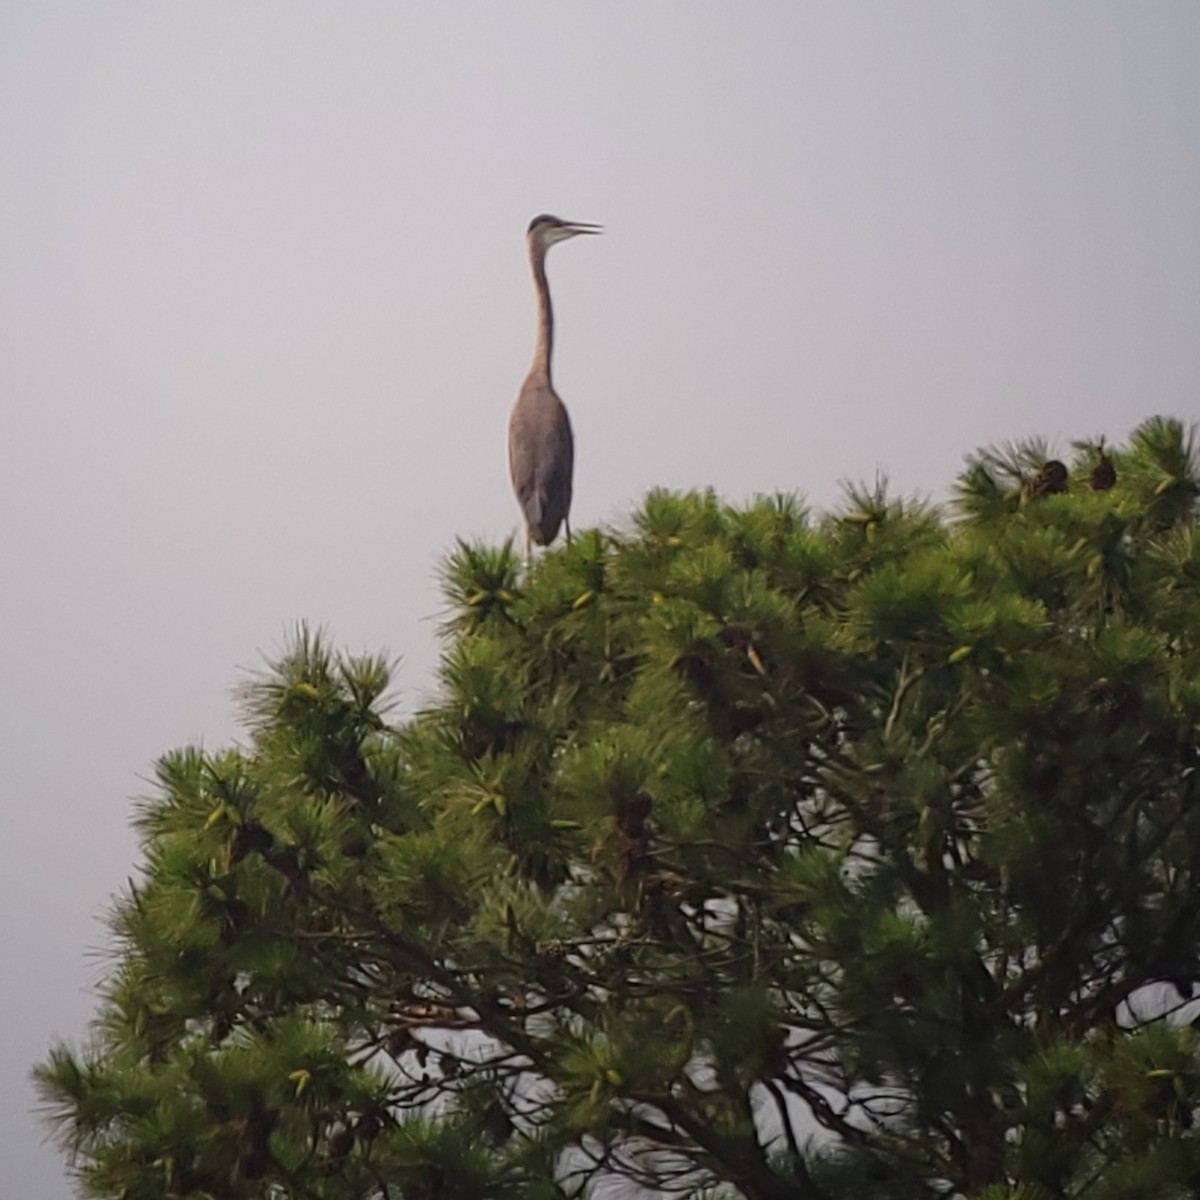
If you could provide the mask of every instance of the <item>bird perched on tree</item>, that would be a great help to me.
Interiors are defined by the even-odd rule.
[[[533,219],[528,229],[527,240],[538,305],[538,328],[533,361],[512,411],[509,426],[509,457],[511,478],[526,524],[526,551],[528,560],[533,544],[544,546],[553,541],[563,523],[570,540],[569,512],[572,493],[573,461],[573,438],[567,411],[552,385],[553,314],[545,268],[545,256],[551,245],[580,234],[601,233],[600,225],[565,221],[543,213]]]

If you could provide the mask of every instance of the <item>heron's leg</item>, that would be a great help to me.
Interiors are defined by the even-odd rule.
[[[532,565],[532,540],[528,529],[526,529],[525,540],[525,565],[528,570]]]
[[[569,518],[564,518],[565,530],[565,536],[567,545],[570,545],[572,538],[571,529],[569,521]]]

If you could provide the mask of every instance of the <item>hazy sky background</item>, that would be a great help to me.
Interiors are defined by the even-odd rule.
[[[124,2],[4,0],[0,5],[0,783],[5,833],[0,889],[0,1191],[32,1200],[63,1200],[71,1189],[34,1116],[27,1071],[56,1035],[81,1036],[104,968],[102,914],[136,864],[129,809],[159,753],[192,740],[220,746],[236,733],[230,689],[301,617],[327,626],[337,644],[404,655],[399,697],[409,711],[427,696],[436,655],[437,563],[457,535],[501,539],[517,529],[504,451],[507,413],[531,357],[534,309],[522,235],[536,212],[605,223],[607,234],[553,250],[549,267],[559,323],[555,381],[572,411],[578,446],[573,526],[619,520],[650,486],[713,486],[732,500],[784,488],[829,505],[841,480],[887,471],[900,488],[942,495],[969,449],[1019,435],[1122,437],[1149,413],[1200,416],[1200,3],[674,3]]]

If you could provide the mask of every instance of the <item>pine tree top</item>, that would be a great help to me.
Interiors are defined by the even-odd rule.
[[[54,1049],[37,1076],[88,1194],[109,1197],[566,1197],[623,1180],[662,1193],[782,1198],[1190,1196],[1200,1180],[1200,1153],[1189,1133],[1200,1097],[1191,994],[1200,977],[1200,543],[1195,528],[1200,472],[1194,436],[1176,421],[1152,420],[1119,449],[1092,440],[1061,457],[1032,441],[971,458],[950,513],[888,496],[886,487],[850,488],[840,511],[814,518],[791,496],[728,507],[711,494],[651,493],[625,530],[587,532],[524,571],[510,548],[461,545],[445,565],[444,649],[436,703],[401,725],[388,716],[388,661],[340,655],[307,630],[242,695],[249,744],[240,750],[167,754],[137,818],[146,864],[115,910],[116,957],[91,1046]]]

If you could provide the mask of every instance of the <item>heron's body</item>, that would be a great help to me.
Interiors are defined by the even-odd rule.
[[[599,232],[598,227],[566,222],[547,216],[539,216],[531,223],[528,234],[529,250],[538,303],[538,331],[533,361],[511,414],[509,426],[509,455],[511,478],[526,524],[527,547],[549,545],[564,525],[570,538],[569,513],[572,495],[574,448],[569,415],[552,385],[553,314],[545,268],[545,255],[550,245],[577,234]]]
[[[566,408],[555,393],[548,379],[531,372],[524,383],[511,415],[509,427],[509,456],[512,481],[525,520],[529,542],[541,546],[548,545],[557,535],[561,525],[568,520],[572,494],[574,448],[572,432]]]

